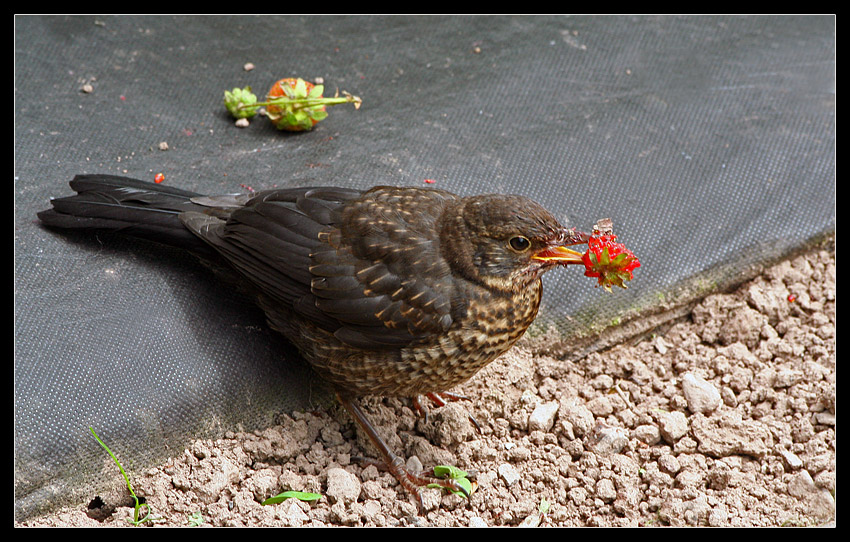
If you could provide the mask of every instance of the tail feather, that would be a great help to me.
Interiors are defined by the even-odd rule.
[[[37,214],[43,224],[55,228],[110,231],[154,241],[197,252],[208,252],[208,246],[184,226],[179,217],[181,213],[189,211],[209,212],[210,208],[192,202],[191,198],[200,197],[200,194],[170,187],[118,176],[96,175],[77,175],[70,184],[76,195],[51,200],[53,208]]]

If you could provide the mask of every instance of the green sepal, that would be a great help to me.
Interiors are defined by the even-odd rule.
[[[249,86],[243,89],[235,88],[231,91],[224,91],[224,102],[227,109],[234,118],[253,118],[257,113],[258,107],[254,105],[257,103],[257,97],[251,91],[251,87]]]
[[[324,91],[324,85],[314,85],[312,89],[308,93],[307,97],[316,99],[321,98]]]

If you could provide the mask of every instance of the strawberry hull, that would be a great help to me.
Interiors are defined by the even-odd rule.
[[[288,131],[305,131],[310,130],[320,121],[327,117],[326,106],[320,103],[324,89],[323,85],[316,85],[299,78],[286,78],[278,81],[272,86],[268,94],[267,116],[278,129]]]
[[[616,242],[616,236],[610,233],[602,234],[595,232],[588,241],[588,249],[582,257],[585,268],[585,276],[599,279],[597,286],[601,286],[610,291],[612,284],[626,289],[625,282],[632,280],[634,269],[640,267],[640,261],[623,244]]]

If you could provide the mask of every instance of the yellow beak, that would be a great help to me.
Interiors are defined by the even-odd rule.
[[[582,264],[582,253],[570,249],[563,246],[554,246],[542,250],[533,255],[531,259],[535,260],[560,264],[564,265],[575,264]]]

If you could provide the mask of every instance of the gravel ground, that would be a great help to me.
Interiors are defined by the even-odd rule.
[[[819,250],[778,264],[733,292],[711,295],[698,304],[687,318],[655,334],[568,363],[537,352],[529,339],[490,365],[459,391],[473,399],[432,409],[429,421],[415,417],[409,402],[395,399],[365,399],[363,406],[391,447],[414,465],[453,464],[475,473],[477,489],[469,500],[434,489],[424,490],[425,515],[417,515],[414,500],[386,473],[351,458],[376,453],[340,407],[282,417],[280,425],[258,433],[231,433],[221,440],[196,442],[163,466],[130,474],[137,493],[145,497],[159,520],[144,525],[185,526],[193,518],[207,526],[801,526],[835,525],[835,253]],[[50,515],[23,522],[18,526],[126,526],[132,514],[125,489]],[[312,503],[291,499],[269,507],[258,501],[289,489],[321,493],[324,497]],[[470,423],[468,413],[480,421],[481,433]],[[539,513],[544,500],[549,511]]]

